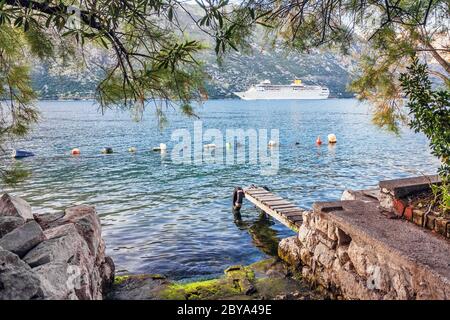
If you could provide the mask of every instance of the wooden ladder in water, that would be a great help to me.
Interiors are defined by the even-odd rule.
[[[255,205],[259,209],[268,214],[289,228],[297,232],[302,223],[302,215],[305,210],[300,208],[294,204],[278,196],[263,188],[251,186],[253,187],[243,188],[244,192],[245,198]]]

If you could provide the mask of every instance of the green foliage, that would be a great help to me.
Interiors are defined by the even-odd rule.
[[[117,1],[101,0],[94,2],[76,1],[43,1],[25,0],[21,1],[9,0],[0,0],[0,106],[3,112],[0,122],[0,147],[4,148],[6,143],[26,134],[34,123],[38,120],[38,111],[32,106],[36,96],[30,86],[29,63],[34,59],[73,59],[84,63],[85,46],[94,46],[112,54],[109,59],[101,66],[104,77],[97,88],[96,97],[102,109],[117,107],[130,109],[137,120],[141,118],[144,110],[148,106],[154,106],[161,125],[166,121],[165,110],[170,107],[180,107],[181,111],[191,116],[195,115],[191,101],[200,100],[204,97],[202,65],[194,60],[194,55],[204,48],[203,44],[185,38],[177,22],[177,13],[183,4],[169,0],[144,0],[140,1],[128,0]],[[227,3],[210,10],[215,19],[221,19],[216,12]],[[10,177],[13,171],[4,167],[5,177]],[[12,178],[4,178],[5,182],[13,182]],[[21,174],[17,173],[17,178],[23,178]]]
[[[5,184],[10,186],[14,186],[21,182],[25,181],[30,175],[31,173],[19,163],[16,163],[11,167],[7,169],[1,169],[0,171],[0,175],[2,179]]]
[[[447,178],[443,178],[442,184],[438,185],[431,185],[431,187],[434,197],[432,204],[434,205],[436,204],[442,209],[443,213],[450,213],[450,181],[449,181],[447,176]]]
[[[408,72],[404,73],[400,76],[401,85],[408,99],[407,107],[409,110],[411,117],[409,124],[415,131],[424,133],[428,138],[430,142],[430,147],[434,155],[440,159],[442,164],[439,173],[442,179],[442,184],[438,186],[433,186],[433,191],[444,211],[450,211],[450,92],[447,90],[433,90],[427,72],[427,66],[419,62],[418,58],[414,56],[412,60],[412,64],[407,68]]]
[[[408,99],[407,107],[412,117],[409,124],[415,131],[424,133],[430,139],[430,146],[433,154],[439,158],[442,162],[441,172],[442,176],[450,176],[450,92],[447,90],[433,90],[427,72],[427,66],[419,62],[418,57],[413,57],[412,64],[407,68],[408,72],[401,75],[400,79],[403,90]]]
[[[34,123],[38,120],[38,111],[33,107],[32,103],[35,98],[35,94],[31,87],[29,72],[29,67],[26,61],[23,57],[26,52],[23,47],[28,43],[22,31],[4,25],[0,27],[0,110],[2,114],[0,121],[0,150],[3,151],[4,144],[19,137],[23,137]],[[24,168],[19,165],[9,167],[4,164],[0,168],[0,175],[6,184],[14,185],[24,180],[29,174]]]

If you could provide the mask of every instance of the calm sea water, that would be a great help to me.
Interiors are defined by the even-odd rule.
[[[102,221],[108,254],[114,258],[119,271],[138,273],[163,273],[175,278],[202,277],[219,274],[225,267],[235,264],[248,264],[275,253],[278,240],[293,233],[279,223],[263,218],[248,202],[244,204],[241,221],[235,221],[231,209],[231,198],[233,187],[254,184],[267,185],[276,193],[291,200],[302,207],[309,208],[314,201],[338,199],[344,189],[357,189],[375,186],[379,180],[435,172],[439,162],[430,155],[426,138],[405,129],[399,137],[381,130],[371,124],[369,107],[352,100],[329,100],[323,101],[280,101],[254,102],[234,100],[212,100],[197,109],[205,128],[216,128],[224,132],[229,128],[280,129],[280,167],[277,175],[271,176],[260,176],[259,165],[192,164],[174,164],[169,157],[148,150],[164,141],[170,149],[176,142],[169,139],[174,129],[185,128],[192,131],[194,120],[181,116],[175,111],[168,110],[169,123],[163,130],[159,129],[153,112],[147,112],[141,122],[134,122],[129,113],[114,111],[101,115],[92,102],[39,102],[42,120],[27,140],[15,142],[15,147],[36,152],[36,157],[19,160],[33,172],[32,178],[12,191],[30,202],[36,212],[56,211],[75,204],[95,205]],[[319,134],[325,141],[327,133],[336,133],[338,145],[316,147],[314,141]],[[111,146],[116,153],[103,156],[100,151],[103,146]],[[82,149],[79,157],[70,156],[70,150],[75,147]],[[130,146],[138,147],[137,154],[131,154],[127,151]]]

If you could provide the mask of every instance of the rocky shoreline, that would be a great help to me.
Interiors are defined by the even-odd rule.
[[[5,193],[0,199],[0,300],[138,300],[161,299],[179,300],[238,299],[242,300],[257,299],[321,299],[321,295],[310,288],[289,265],[276,257],[258,262],[248,266],[233,266],[226,269],[222,277],[193,282],[173,281],[162,275],[133,275],[115,276],[115,268],[113,260],[105,254],[105,244],[101,234],[101,224],[94,207],[81,205],[68,208],[62,212],[36,215],[32,213],[30,205],[22,199]]]
[[[223,276],[194,282],[174,281],[157,274],[116,276],[113,260],[105,254],[105,244],[102,238],[100,221],[93,206],[75,206],[58,213],[33,215],[31,208],[23,199],[5,193],[0,199],[0,300],[18,299],[23,300],[35,299],[56,300],[74,299],[87,300],[109,299],[114,300],[196,300],[229,299],[249,300],[254,299],[293,299],[297,300],[314,299],[450,299],[450,241],[450,221],[440,218],[438,226],[445,220],[445,228],[429,230],[423,224],[417,225],[410,216],[397,213],[396,201],[385,202],[386,192],[395,193],[381,188],[344,192],[341,201],[314,203],[312,210],[303,211],[302,223],[296,236],[284,239],[279,243],[277,256],[248,266],[232,266],[226,269]],[[431,187],[423,182],[427,177],[380,181],[380,186],[390,185],[396,192],[413,193]]]
[[[105,244],[101,236],[101,224],[94,207],[86,206],[78,206],[67,208],[64,212],[39,215],[33,215],[30,205],[22,199],[5,193],[0,199],[0,300],[27,300],[31,299],[42,300],[101,300],[114,282],[114,265],[113,260],[105,255]]]

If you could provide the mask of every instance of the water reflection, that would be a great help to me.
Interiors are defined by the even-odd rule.
[[[250,235],[252,239],[252,243],[264,253],[271,256],[277,256],[279,238],[277,236],[277,232],[270,227],[274,225],[274,223],[272,220],[265,212],[259,211],[259,215],[257,219],[253,221],[249,222],[242,220],[242,216],[239,211],[233,210],[234,220],[235,225],[241,230],[247,230]]]

